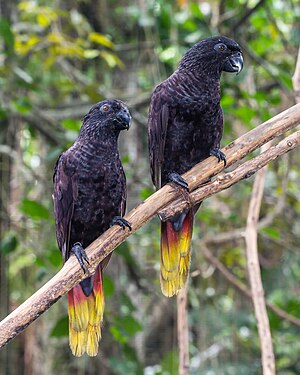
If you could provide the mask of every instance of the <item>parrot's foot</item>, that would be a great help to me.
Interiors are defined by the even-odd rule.
[[[131,232],[131,225],[127,220],[120,216],[115,216],[112,221],[111,226],[115,225],[119,225],[120,226],[124,229],[127,227]]]
[[[84,273],[86,273],[87,270],[85,266],[84,261],[88,264],[89,264],[89,261],[84,249],[83,248],[81,243],[77,242],[72,246],[71,251],[76,257]]]
[[[215,156],[218,160],[218,162],[222,161],[224,162],[224,166],[226,166],[227,162],[226,161],[226,157],[224,153],[219,149],[218,148],[214,148],[210,150],[210,154],[211,156]]]
[[[189,191],[188,184],[184,178],[179,175],[179,174],[175,172],[172,172],[168,174],[168,178],[170,182],[172,182],[188,191]]]

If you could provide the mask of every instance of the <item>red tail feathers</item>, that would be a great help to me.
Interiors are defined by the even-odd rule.
[[[161,222],[161,273],[160,277],[162,293],[166,296],[170,297],[177,293],[186,283],[190,267],[191,251],[191,242],[193,227],[193,219],[194,217],[193,210],[189,210],[184,218],[183,223],[179,231],[175,231],[171,221]]]
[[[101,323],[103,318],[104,304],[104,299],[102,279],[102,270],[100,265],[93,277],[93,292],[87,297],[85,296],[80,285],[75,286],[68,294],[69,331],[69,342],[72,353],[76,356],[82,356],[85,352],[90,356],[96,356],[98,351],[98,346],[101,335]]]

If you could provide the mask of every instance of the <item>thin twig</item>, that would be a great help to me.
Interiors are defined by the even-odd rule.
[[[300,101],[300,46],[298,52],[298,53],[295,70],[294,74],[292,78],[293,85],[295,97],[296,103],[299,103]]]
[[[189,338],[188,329],[187,306],[187,286],[186,286],[180,290],[177,296],[177,325],[178,339],[179,361],[179,375],[189,375],[190,366],[189,357]]]
[[[218,269],[225,278],[238,290],[243,293],[246,297],[252,300],[252,296],[251,292],[244,283],[240,280],[227,269],[211,252],[204,243],[201,243],[201,250],[206,259],[217,269]],[[267,301],[266,302],[267,307],[275,314],[282,319],[285,320],[299,328],[300,328],[300,319],[288,313],[277,306],[273,305],[271,302]]]
[[[261,6],[262,6],[265,1],[266,0],[259,0],[255,6],[251,8],[246,8],[243,15],[242,16],[237,22],[233,24],[231,29],[231,33],[236,33],[237,30],[240,26],[245,24],[246,22],[255,11]]]
[[[245,235],[246,243],[247,263],[252,297],[261,345],[262,365],[264,375],[275,375],[275,360],[273,348],[269,321],[265,301],[263,285],[261,277],[258,253],[257,240],[257,226],[263,194],[266,171],[267,166],[258,171],[255,178],[253,189],[248,211],[247,224]]]
[[[257,226],[259,230],[270,226],[273,222],[276,217],[281,214],[285,206],[286,195],[288,186],[288,173],[289,175],[288,164],[284,168],[285,170],[282,177],[281,176],[282,182],[282,188],[281,186],[282,191],[276,203],[271,212],[270,212],[265,216],[260,219]],[[226,232],[216,233],[205,236],[202,240],[206,245],[214,244],[216,245],[235,241],[244,239],[245,235],[245,227],[241,227]],[[281,158],[284,159],[284,156]]]
[[[293,101],[293,95],[289,89],[278,79],[278,76],[273,72],[278,70],[278,66],[265,59],[258,54],[252,49],[249,46],[246,42],[240,38],[239,41],[243,49],[255,63],[255,65],[260,65],[273,80],[276,84],[291,101],[292,103]]]

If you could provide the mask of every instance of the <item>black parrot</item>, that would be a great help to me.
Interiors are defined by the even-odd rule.
[[[113,224],[130,227],[129,223],[121,217],[125,214],[126,196],[126,179],[119,156],[117,143],[120,130],[129,129],[131,116],[126,105],[118,100],[105,100],[94,105],[83,119],[83,124],[78,137],[74,144],[58,158],[54,173],[54,192],[53,197],[56,222],[56,234],[58,244],[65,262],[73,252],[84,270],[84,261],[88,261],[84,249]],[[104,303],[104,297],[102,283],[102,271],[109,261],[110,255],[101,262],[94,276],[85,279],[68,293],[69,331],[70,349],[75,356],[80,356],[85,352],[92,357],[98,353],[98,343],[101,336],[100,325],[103,317]]]
[[[240,47],[235,41],[223,36],[209,37],[199,42],[186,52],[177,69],[172,75],[156,87],[152,95],[149,112],[148,127],[149,149],[152,180],[157,189],[171,181],[183,187],[188,188],[186,181],[180,176],[196,164],[211,155],[226,163],[225,155],[219,150],[223,129],[223,115],[220,103],[220,79],[222,71],[233,73],[239,73],[243,67],[243,59]],[[177,293],[186,283],[190,265],[190,250],[194,215],[200,205],[184,212],[161,224],[161,288],[164,295],[171,296]]]

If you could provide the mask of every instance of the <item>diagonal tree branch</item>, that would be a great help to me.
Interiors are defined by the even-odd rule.
[[[44,312],[62,296],[66,293],[87,275],[83,273],[76,259],[72,256],[58,273],[41,288],[8,316],[0,324],[0,348],[21,332]],[[117,246],[169,204],[178,199],[182,199],[180,190],[170,185],[166,185],[126,215],[126,219],[132,224],[132,231],[114,226],[93,242],[86,250],[89,257],[90,264],[87,272],[93,273],[99,262],[112,252]],[[271,139],[300,124],[300,104],[292,107],[278,115],[237,139],[222,150],[226,155],[229,166]],[[188,182],[191,191],[195,189],[224,168],[222,163],[217,163],[215,159],[211,157],[198,164],[184,175]],[[273,146],[273,159],[294,148],[300,143],[300,132],[295,132],[283,141],[279,143],[280,147]],[[256,158],[262,158],[254,170],[251,165],[243,171],[240,179],[249,176],[262,167],[265,155],[261,154]],[[230,182],[226,181],[225,185],[214,191],[215,193],[229,186]],[[206,196],[200,195],[201,200],[212,194],[208,190]]]
[[[242,164],[230,172],[221,174],[212,181],[198,188],[189,195],[189,201],[182,199],[177,199],[161,211],[159,211],[159,215],[162,220],[168,220],[176,214],[182,211],[191,205],[194,205],[202,200],[207,198],[217,193],[222,190],[227,189],[241,180],[248,178],[272,161],[298,146],[300,142],[300,129],[284,139],[276,145],[273,146],[256,157]],[[240,238],[240,230],[238,234]]]

